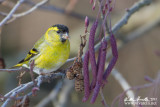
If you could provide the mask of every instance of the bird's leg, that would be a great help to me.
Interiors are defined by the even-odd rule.
[[[35,96],[37,91],[39,90],[39,86],[37,86],[37,84],[34,78],[33,70],[34,66],[34,60],[32,60],[30,64],[30,72],[31,78],[34,84],[34,87],[32,89],[32,95]]]
[[[31,78],[34,84],[34,88],[35,87],[37,86],[35,81],[33,72],[34,64],[34,60],[32,60],[30,64],[30,72]]]

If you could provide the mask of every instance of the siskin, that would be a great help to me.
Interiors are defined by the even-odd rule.
[[[68,33],[69,33],[68,27],[64,26],[66,25],[56,24],[48,29],[44,35],[37,41],[33,47],[29,52],[26,57],[22,60],[16,65],[13,67],[24,67],[29,68],[31,62],[34,60],[34,65],[33,72],[37,73],[38,74],[45,74],[49,73],[53,71],[55,71],[61,67],[66,61],[69,57],[70,49],[70,43],[68,39],[69,37]]]

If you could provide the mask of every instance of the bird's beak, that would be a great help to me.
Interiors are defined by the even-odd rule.
[[[62,38],[65,39],[69,39],[69,35],[70,34],[66,33],[62,35]]]
[[[64,33],[63,35],[62,33],[61,40],[63,42],[65,42],[68,38],[69,40],[69,34],[68,33]]]

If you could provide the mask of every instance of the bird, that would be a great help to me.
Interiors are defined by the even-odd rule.
[[[60,24],[56,24],[52,26],[51,26],[41,38],[37,41],[33,47],[28,53],[24,59],[19,62],[19,63],[12,67],[21,67],[30,68],[30,65],[33,60],[34,62],[33,72],[40,75],[43,74],[48,74],[57,70],[64,64],[69,57],[70,51],[69,31],[68,27],[64,25]]]

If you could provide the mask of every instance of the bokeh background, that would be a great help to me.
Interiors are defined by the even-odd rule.
[[[32,47],[37,40],[42,36],[49,27],[55,24],[63,24],[69,26],[70,36],[71,50],[70,57],[76,56],[79,48],[80,40],[80,35],[84,35],[84,22],[85,16],[88,16],[90,20],[90,27],[93,21],[96,17],[98,9],[97,4],[95,11],[92,11],[92,6],[89,2],[89,0],[51,0],[31,13],[25,16],[18,18],[12,22],[3,26],[0,28],[1,32],[0,38],[1,42],[0,46],[1,50],[1,57],[5,59],[6,68],[10,68],[22,59],[28,52]],[[119,53],[119,58],[115,68],[121,73],[131,86],[135,86],[140,85],[147,83],[143,77],[147,75],[153,78],[155,78],[157,74],[160,69],[160,9],[160,0],[154,0],[151,5],[145,7],[141,9],[132,16],[127,25],[123,26],[120,31],[115,35],[118,36],[118,46],[120,46]],[[82,102],[83,94],[75,92],[74,88],[72,88],[68,96],[66,105],[63,107],[87,107],[91,106],[93,107],[102,106],[99,96],[95,104],[90,104],[89,101],[85,103]],[[111,74],[108,81],[108,82],[103,91],[107,102],[110,105],[114,98],[124,91],[119,84]],[[10,90],[17,86],[18,81],[16,78],[18,74],[16,73],[0,73],[0,94],[4,95],[6,93]],[[131,7],[135,3],[140,0],[116,0],[115,8],[112,13],[112,23],[113,25],[123,16],[126,11],[126,9]],[[44,83],[41,88],[36,97],[31,97],[31,107],[36,105],[46,96],[53,90],[57,83],[58,79],[48,83]],[[0,12],[4,12],[8,13],[12,9],[16,2],[16,0],[6,0],[4,4],[0,4]],[[30,0],[21,6],[20,6],[16,12],[17,13],[23,12],[31,8],[33,3],[37,3],[42,0]],[[130,41],[125,41],[127,37],[134,34],[139,36],[135,39],[131,39]],[[31,81],[30,77],[26,75],[23,79],[23,82]],[[139,93],[141,96],[145,96],[147,91],[143,90]],[[50,107],[55,106],[51,101],[46,107]],[[0,21],[5,17],[0,14]],[[73,87],[73,85],[70,86]]]

